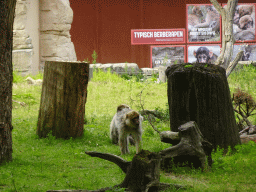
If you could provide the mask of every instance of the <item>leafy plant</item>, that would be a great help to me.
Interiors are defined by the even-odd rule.
[[[85,61],[83,62],[90,63],[89,59],[88,58],[83,60]]]
[[[96,59],[97,61],[98,56],[95,50],[94,49],[92,56],[93,59],[92,64],[96,64]]]
[[[251,116],[256,114],[255,112],[254,114],[252,113],[256,108],[256,104],[252,97],[249,93],[246,92],[241,90],[242,89],[237,88],[233,94],[233,98],[232,99],[234,106],[234,111],[239,115],[237,116],[239,120],[238,124],[241,130],[242,128],[243,130],[243,122],[244,122],[248,125],[246,126],[250,126],[252,125],[250,121],[247,119]]]
[[[165,52],[165,56],[163,60],[163,66],[166,66],[168,61],[168,56],[167,52]]]

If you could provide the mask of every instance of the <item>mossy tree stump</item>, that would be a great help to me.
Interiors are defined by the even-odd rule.
[[[44,70],[44,76],[42,88],[41,100],[38,121],[37,130],[37,134],[41,137],[46,137],[49,132],[53,132],[51,134],[57,138],[62,138],[67,139],[71,137],[75,138],[83,135],[84,116],[85,112],[85,106],[87,95],[87,88],[89,73],[89,64],[82,62],[67,62],[47,61]]]
[[[168,98],[170,117],[170,126],[172,131],[177,132],[179,126],[189,121],[195,121],[204,137],[212,144],[215,150],[218,146],[227,150],[229,146],[234,147],[235,145],[240,144],[240,141],[230,94],[229,86],[227,81],[225,69],[217,65],[196,63],[194,64],[184,64],[174,65],[167,68],[166,73],[168,80]]]

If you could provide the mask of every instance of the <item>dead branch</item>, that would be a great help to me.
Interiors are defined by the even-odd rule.
[[[146,117],[152,128],[159,134],[160,134],[160,131],[155,128],[150,119],[148,115],[146,115]],[[140,93],[140,104],[142,109],[142,113],[143,111],[145,114],[145,110],[143,106],[141,97],[143,92],[147,85],[142,89],[142,91]]]
[[[24,107],[26,106],[26,103],[17,101],[12,99],[12,102],[14,102],[19,104]]]
[[[124,173],[127,173],[127,171],[130,166],[131,162],[127,161],[124,159],[118,156],[111,154],[107,153],[93,152],[85,152],[86,154],[91,156],[92,157],[97,157],[114,163],[120,167]]]
[[[240,51],[236,56],[235,58],[230,64],[226,70],[226,76],[228,77],[237,65],[242,56],[244,52],[245,51]]]

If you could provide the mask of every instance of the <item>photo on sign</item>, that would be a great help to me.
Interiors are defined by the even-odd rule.
[[[161,66],[170,66],[174,64],[180,64],[185,62],[185,46],[151,46],[151,67],[153,68]]]
[[[220,54],[220,45],[207,45],[203,44],[205,45],[192,45],[188,46],[187,50],[188,54],[188,60],[187,58],[188,63],[207,63],[214,64],[214,63],[217,59]]]
[[[191,4],[187,5],[187,37],[188,43],[200,43],[204,42],[207,43],[212,42],[219,43],[220,41],[220,30],[221,32],[220,25],[220,15],[217,10],[216,10],[212,4],[203,4],[205,5],[197,4]]]
[[[235,44],[233,48],[233,55],[231,60],[235,60],[234,59],[238,53],[239,51],[243,50],[244,52],[240,60],[241,61],[256,61],[256,44],[255,44],[249,43],[251,44]]]
[[[247,42],[251,41],[251,42],[256,40],[255,37],[255,6],[256,4],[238,4],[235,10],[233,26],[233,31],[234,37],[236,41],[243,41]],[[225,4],[224,7],[226,6]]]

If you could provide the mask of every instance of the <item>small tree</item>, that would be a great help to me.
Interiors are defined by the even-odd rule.
[[[241,57],[244,51],[240,51],[232,62],[231,63],[231,58],[233,54],[233,48],[235,41],[233,33],[233,21],[236,5],[237,7],[238,1],[239,0],[228,0],[227,6],[223,7],[219,4],[217,0],[210,0],[211,2],[222,17],[222,50],[220,55],[216,61],[215,64],[220,66],[226,69],[226,76],[228,77],[229,75],[236,66]]]

